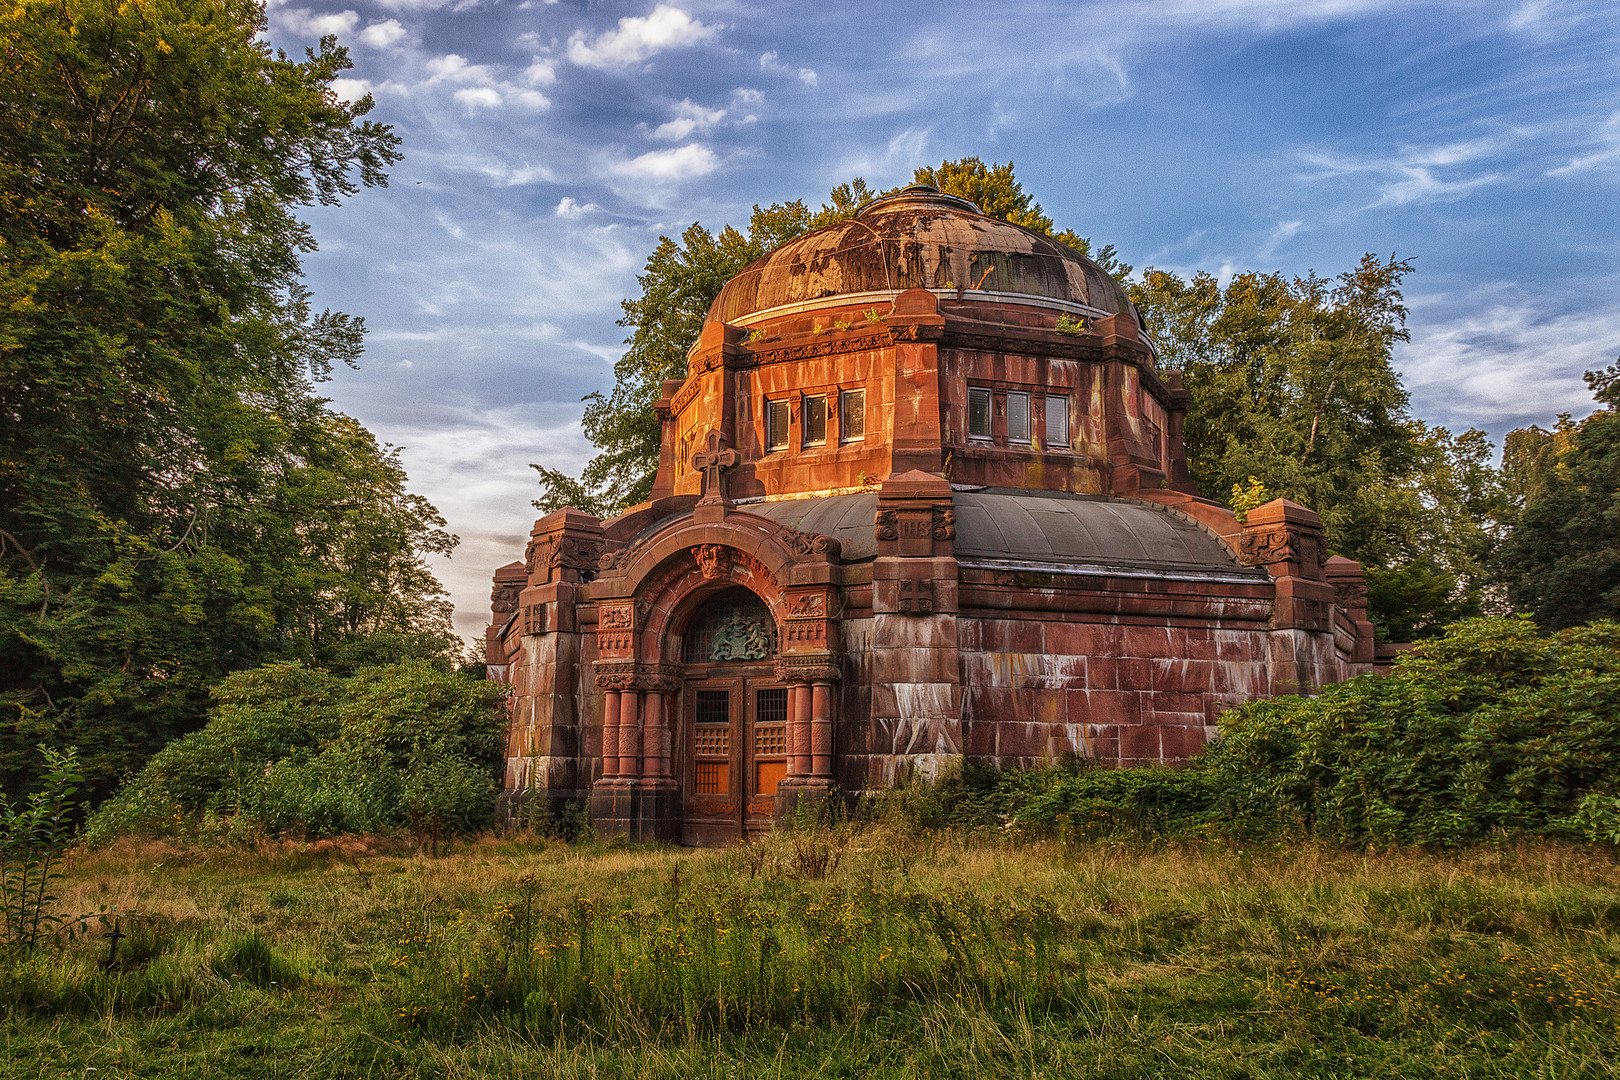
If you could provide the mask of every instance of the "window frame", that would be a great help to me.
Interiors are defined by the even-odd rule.
[[[991,388],[970,386],[968,390],[967,411],[967,432],[969,440],[992,441],[994,426],[994,392]],[[982,395],[985,403],[984,417],[986,422],[986,429],[982,434],[973,431],[974,401],[977,395]]]
[[[1027,391],[1009,390],[1005,392],[1007,429],[1007,440],[1008,444],[1033,445],[1032,417],[1031,413],[1032,395]],[[1014,399],[1021,399],[1023,404],[1023,421],[1024,433],[1022,438],[1015,436],[1013,432],[1014,412]]]
[[[853,388],[839,392],[839,440],[840,444],[864,441],[865,435],[865,399],[866,393],[864,388]],[[848,412],[848,402],[857,397],[861,403],[861,431],[857,434],[849,435]]]
[[[1047,449],[1055,449],[1068,450],[1072,448],[1073,438],[1072,425],[1069,416],[1069,396],[1060,394],[1046,394],[1044,403],[1045,423],[1044,439]],[[1052,441],[1054,405],[1063,413],[1063,434],[1060,440]]]
[[[765,423],[764,446],[766,452],[784,451],[789,449],[791,441],[791,409],[788,399],[774,399],[766,397],[764,407],[764,419]],[[781,409],[782,424],[780,441],[773,439],[772,426],[773,409]]]
[[[800,407],[801,449],[819,448],[828,445],[827,424],[827,394],[801,394]],[[812,441],[808,436],[810,411],[812,402],[819,403],[821,412],[821,437]]]

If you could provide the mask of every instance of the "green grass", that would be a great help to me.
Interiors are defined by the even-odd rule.
[[[999,835],[924,834],[875,825],[722,852],[575,847],[538,839],[481,840],[434,861],[376,840],[206,851],[137,844],[75,856],[62,890],[67,911],[138,911],[114,971],[100,970],[107,942],[93,935],[0,968],[0,1077],[183,1076],[939,1077],[1180,1076],[1594,1077],[1620,1074],[1620,870],[1610,854],[1543,844],[1478,848],[1442,857],[1408,850],[1354,855],[1311,846],[1240,850],[1226,845],[1035,844]]]

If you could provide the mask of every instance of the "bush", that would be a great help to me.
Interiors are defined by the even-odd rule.
[[[200,828],[238,837],[261,833],[312,838],[347,832],[384,831],[427,819],[436,833],[459,833],[481,828],[491,820],[506,731],[502,687],[449,672],[425,660],[366,668],[345,679],[287,663],[232,675],[215,692],[216,704],[207,727],[170,744],[89,820],[86,838],[97,843],[125,833],[194,832]]]
[[[1597,623],[1542,638],[1527,619],[1482,618],[1453,624],[1443,637],[1418,645],[1389,676],[1368,676],[1330,687],[1314,698],[1281,698],[1252,703],[1222,716],[1222,735],[1200,763],[1232,816],[1282,825],[1296,823],[1316,834],[1343,843],[1387,842],[1450,845],[1473,841],[1499,830],[1605,839],[1620,781],[1620,623]]]

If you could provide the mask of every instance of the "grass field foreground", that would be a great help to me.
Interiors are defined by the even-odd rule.
[[[0,969],[4,1077],[332,1076],[787,1077],[1213,1076],[1594,1077],[1620,1074],[1620,870],[1611,854],[1551,845],[1480,847],[1446,857],[1405,850],[1352,855],[1314,846],[1241,849],[1221,844],[1029,843],[1006,837],[845,826],[721,852],[575,845],[522,836],[469,843],[436,860],[373,839],[206,850],[133,843],[75,856],[63,889],[63,910],[130,912],[117,966],[101,970],[108,944],[97,932]]]

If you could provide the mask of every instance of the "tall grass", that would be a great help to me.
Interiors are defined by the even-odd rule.
[[[500,902],[469,934],[456,924],[433,928],[407,922],[398,940],[398,1019],[412,1028],[443,1034],[500,1018],[534,1037],[581,1036],[696,1040],[726,1033],[839,1025],[922,1000],[967,997],[987,1004],[1044,1007],[1085,990],[1083,966],[1074,951],[1062,948],[1062,923],[1051,900],[1037,895],[997,900],[960,888],[938,893],[862,880],[819,891],[771,889],[762,897],[728,884],[682,885],[677,874],[650,910],[638,910],[579,896],[562,912],[542,913],[533,877],[524,879],[516,897]]]

